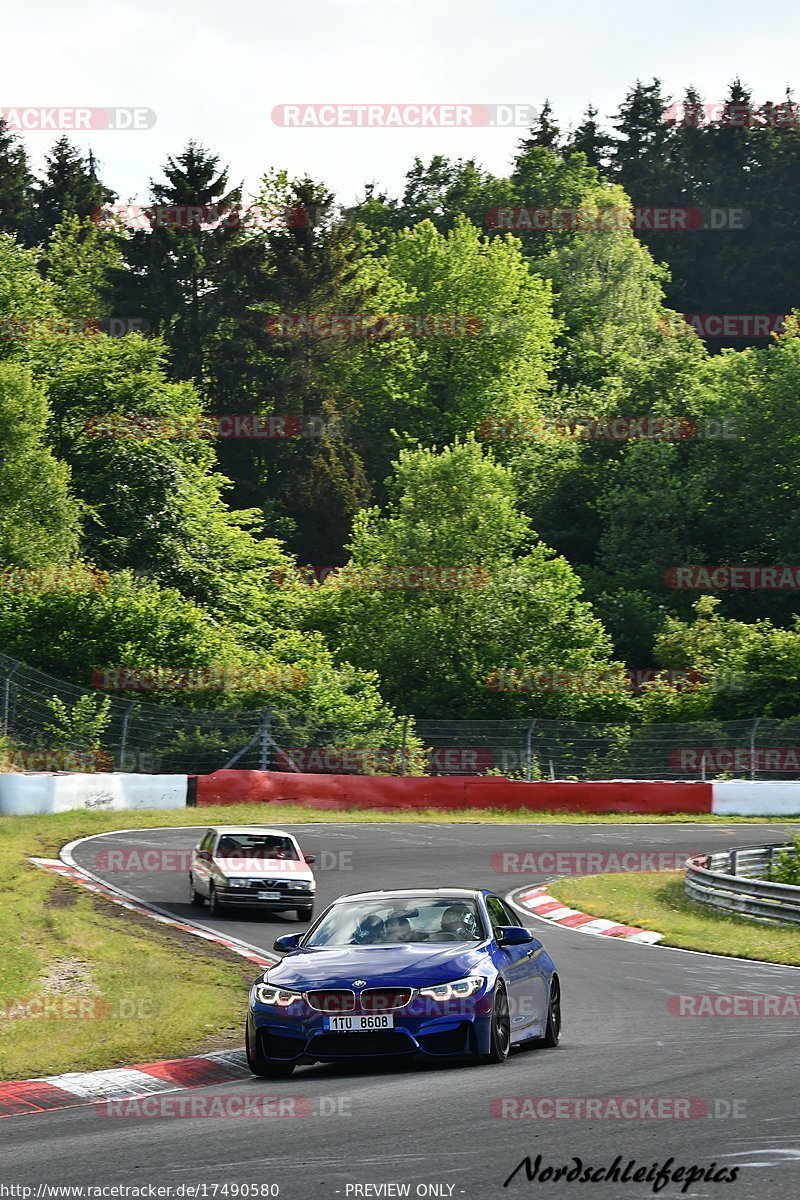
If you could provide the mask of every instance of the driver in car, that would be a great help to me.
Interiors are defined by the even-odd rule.
[[[262,845],[262,852],[264,856],[269,859],[286,859],[287,853],[282,842],[278,841],[265,841]]]
[[[470,940],[474,937],[475,931],[474,917],[468,905],[461,903],[456,903],[449,906],[442,915],[441,922],[441,931],[450,934],[454,940]]]

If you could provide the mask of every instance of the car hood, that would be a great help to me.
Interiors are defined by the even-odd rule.
[[[214,865],[226,878],[262,878],[280,880],[313,880],[313,873],[306,865],[296,860],[237,859],[214,858]]]
[[[268,972],[270,982],[279,986],[300,991],[312,988],[351,988],[355,979],[364,979],[368,987],[395,985],[422,986],[448,982],[468,975],[486,959],[486,943],[427,945],[361,946],[302,950],[291,953]]]

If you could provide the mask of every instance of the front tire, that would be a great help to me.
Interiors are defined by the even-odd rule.
[[[498,984],[495,989],[495,994],[492,1009],[490,1032],[490,1050],[483,1060],[488,1063],[504,1063],[509,1056],[511,1037],[511,1027],[508,1000],[506,991],[502,984]]]
[[[201,907],[204,901],[202,895],[195,889],[192,874],[189,875],[190,903],[192,907]]]
[[[313,918],[314,906],[301,907],[295,910],[298,920],[303,921],[309,921]]]
[[[287,1078],[291,1076],[296,1065],[292,1062],[286,1063],[273,1061],[265,1059],[252,1048],[250,1042],[249,1025],[246,1025],[246,1054],[248,1066],[252,1074],[262,1078]]]
[[[222,905],[217,896],[215,885],[212,882],[209,887],[208,908],[209,916],[216,917],[220,917]]]

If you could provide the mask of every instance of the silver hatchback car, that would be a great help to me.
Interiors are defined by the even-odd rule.
[[[292,835],[281,830],[256,826],[225,826],[208,828],[193,851],[189,871],[190,902],[199,907],[207,900],[210,915],[218,916],[223,908],[236,905],[272,912],[294,911],[300,921],[310,920],[313,914],[316,883],[310,866],[315,860],[313,855],[305,855]]]

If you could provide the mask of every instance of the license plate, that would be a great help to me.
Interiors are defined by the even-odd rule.
[[[393,1015],[381,1014],[383,1015],[360,1015],[348,1016],[332,1015],[323,1017],[323,1025],[326,1030],[346,1032],[366,1032],[393,1028]]]
[[[258,891],[258,898],[262,900],[277,900],[281,899],[281,893],[270,891]]]

